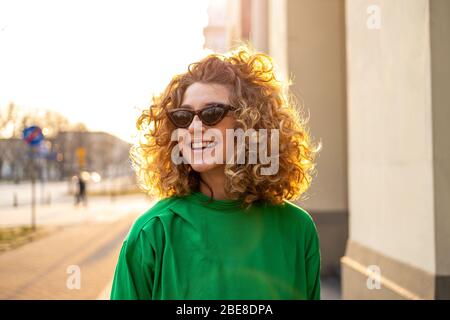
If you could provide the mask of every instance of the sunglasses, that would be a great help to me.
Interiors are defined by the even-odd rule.
[[[215,103],[217,104],[212,104],[200,110],[196,111],[186,108],[177,108],[170,110],[166,111],[170,121],[178,128],[185,128],[189,127],[193,120],[196,114],[202,122],[202,123],[208,126],[212,126],[220,122],[226,116],[228,112],[234,110],[232,106],[225,104],[219,103]]]

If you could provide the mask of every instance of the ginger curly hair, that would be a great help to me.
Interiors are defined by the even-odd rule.
[[[315,172],[315,158],[321,147],[321,142],[317,145],[313,144],[306,124],[308,120],[301,116],[299,102],[289,89],[290,83],[276,79],[274,62],[270,56],[263,53],[256,53],[246,45],[241,45],[226,54],[211,54],[199,61],[189,65],[185,73],[175,75],[161,94],[153,96],[151,106],[142,112],[136,123],[140,136],[139,142],[132,146],[130,153],[131,162],[137,176],[139,185],[149,196],[160,198],[165,198],[173,196],[183,196],[199,189],[200,177],[188,164],[174,164],[171,160],[171,151],[178,141],[171,141],[171,132],[176,129],[169,120],[165,111],[180,106],[184,92],[194,82],[221,84],[230,88],[229,103],[237,108],[235,113],[239,129],[267,129],[268,134],[272,129],[279,129],[279,169],[276,175],[259,175],[260,164],[225,164],[225,172],[226,178],[225,191],[229,198],[242,200],[244,207],[249,208],[254,202],[268,202],[272,204],[283,204],[285,200],[294,200],[303,199]],[[248,151],[248,141],[245,141],[245,150]]]

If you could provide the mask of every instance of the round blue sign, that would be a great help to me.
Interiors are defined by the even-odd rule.
[[[23,131],[23,140],[28,144],[32,146],[36,146],[40,144],[44,137],[41,128],[37,126],[32,126],[25,128]]]

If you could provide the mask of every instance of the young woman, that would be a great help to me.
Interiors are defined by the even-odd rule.
[[[175,76],[162,94],[153,98],[153,105],[138,118],[137,125],[144,138],[132,150],[132,160],[143,188],[151,195],[159,197],[159,201],[135,221],[123,244],[116,268],[110,299],[320,299],[320,252],[318,235],[313,221],[307,211],[289,201],[301,198],[310,185],[315,168],[314,159],[321,146],[312,143],[304,120],[301,116],[286,83],[276,78],[271,57],[265,54],[256,53],[244,46],[225,55],[213,54],[189,66],[186,73]]]

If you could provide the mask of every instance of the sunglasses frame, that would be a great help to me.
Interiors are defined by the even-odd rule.
[[[232,111],[236,109],[232,106],[228,104],[220,103],[215,103],[213,104],[207,105],[207,106],[199,110],[195,111],[191,109],[187,108],[175,108],[170,110],[166,110],[166,113],[169,119],[174,126],[178,128],[188,128],[191,124],[193,121],[195,117],[195,115],[197,115],[203,124],[209,126],[213,126],[217,124],[226,117],[229,111]],[[220,107],[224,109],[224,112],[222,116],[216,121],[212,123],[206,123],[201,115],[202,112],[213,107]],[[185,126],[179,126],[176,122],[172,117],[173,112],[180,111],[180,110],[185,111],[186,111],[192,115],[192,118],[190,122]]]

